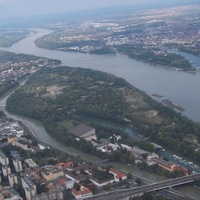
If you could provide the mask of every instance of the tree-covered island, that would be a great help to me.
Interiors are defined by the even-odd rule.
[[[127,55],[131,58],[154,65],[159,66],[163,66],[168,68],[175,69],[182,71],[194,71],[196,70],[188,60],[182,56],[178,55],[174,53],[170,53],[163,51],[156,47],[152,46],[147,46],[147,47],[139,45],[126,44],[108,45],[108,43],[102,39],[83,39],[84,37],[83,35],[81,40],[79,36],[63,37],[60,36],[65,33],[58,33],[56,32],[49,35],[46,35],[41,38],[39,38],[34,42],[38,47],[50,49],[54,49],[63,51],[78,52],[94,54],[102,54],[100,55],[108,54],[112,54],[121,53]],[[64,41],[59,38],[74,38],[72,39],[67,39],[70,41]],[[84,36],[87,38],[87,35]],[[101,35],[101,33],[98,34]]]
[[[0,47],[9,47],[11,46],[15,43],[23,39],[29,34],[33,31],[31,31],[26,29],[0,29]]]
[[[85,152],[105,158],[109,158],[113,161],[119,161],[123,163],[134,164],[134,159],[129,152],[124,150],[116,151],[109,155],[98,151],[91,143],[82,139],[77,140],[75,136],[69,132],[69,128],[81,123],[86,123],[85,116],[95,119],[102,119],[133,127],[139,133],[158,143],[199,161],[200,150],[198,144],[200,137],[200,125],[176,112],[172,109],[157,102],[141,91],[137,89],[121,78],[118,78],[113,75],[88,69],[65,67],[59,67],[43,68],[33,74],[27,82],[8,98],[6,109],[11,112],[37,119],[44,123],[46,130],[58,140],[67,145],[73,146]],[[133,147],[137,145],[149,151],[153,151],[152,146],[145,142],[140,142],[131,137],[119,130],[103,126],[97,123],[89,124],[96,128],[97,140],[109,138],[114,134],[121,135],[120,143],[126,144]]]

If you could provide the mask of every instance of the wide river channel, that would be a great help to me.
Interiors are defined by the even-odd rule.
[[[157,93],[163,95],[164,97],[185,108],[183,114],[195,121],[200,123],[200,92],[199,88],[200,84],[200,74],[198,71],[196,74],[178,71],[154,66],[128,58],[129,57],[123,55],[109,56],[95,55],[80,53],[73,53],[51,50],[44,49],[36,47],[34,43],[35,40],[40,37],[51,32],[51,31],[44,29],[34,29],[38,33],[29,36],[8,48],[0,48],[0,49],[17,53],[22,53],[45,57],[61,60],[62,64],[67,66],[89,68],[104,71],[125,79],[134,86],[150,95],[153,93]],[[83,153],[73,148],[67,147],[61,144],[47,134],[42,124],[35,120],[7,113],[8,116],[25,123],[30,126],[36,135],[43,141],[62,150],[74,155],[78,155],[87,160],[98,161],[98,158]],[[154,174],[150,174],[146,172],[127,166],[116,163],[111,163],[112,165],[121,170],[128,171],[156,182],[162,180],[164,178]],[[184,186],[178,189],[178,190],[194,197],[200,200],[200,190],[196,188],[187,186]],[[0,100],[0,108],[5,107],[7,96],[6,96]],[[200,58],[196,57],[195,65],[199,61],[199,67],[200,65]]]

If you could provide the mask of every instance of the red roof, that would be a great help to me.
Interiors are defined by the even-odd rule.
[[[57,180],[58,183],[63,184],[68,181],[67,180],[66,178],[61,178]]]
[[[172,168],[175,164],[176,163],[169,162],[159,158],[153,158],[152,161],[153,162],[159,165],[160,166],[167,168],[170,170],[172,169]]]
[[[109,172],[113,174],[114,174],[115,178],[118,179],[126,176],[126,174],[119,171],[113,168],[110,168]]]
[[[185,174],[183,175],[188,175],[188,170],[187,169],[177,165],[173,167],[174,170],[178,170],[183,172]]]
[[[72,161],[68,161],[67,163],[62,162],[55,165],[58,167],[61,167],[65,169],[67,168],[71,168],[69,167],[73,166],[73,162]]]
[[[88,194],[92,194],[92,191],[86,187],[85,186],[81,186],[80,190],[78,191],[74,188],[72,189],[72,193],[76,196]]]

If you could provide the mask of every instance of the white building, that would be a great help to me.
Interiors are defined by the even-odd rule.
[[[10,186],[14,187],[13,186],[14,184],[18,184],[18,179],[16,175],[14,174],[9,174],[8,177],[9,182]]]
[[[3,165],[8,165],[9,164],[9,160],[7,156],[3,153],[4,152],[0,150],[0,163]]]
[[[70,180],[66,182],[65,181],[65,185],[67,189],[72,189],[74,185],[75,181],[74,180]]]
[[[12,144],[21,148],[25,150],[28,150],[28,145],[27,144],[23,144],[20,142],[18,142],[18,138],[17,140],[13,140]]]
[[[133,148],[127,145],[123,144],[121,144],[122,149],[126,149],[128,151],[132,151]]]
[[[18,158],[17,158],[13,160],[13,164],[16,171],[17,172],[22,171],[22,164],[20,159]]]
[[[116,151],[121,148],[120,147],[118,144],[114,144],[110,143],[109,142],[108,147],[112,148],[113,151]]]
[[[10,173],[11,175],[11,170],[9,166],[7,165],[3,165],[2,168],[3,175],[4,177],[9,175]]]
[[[34,168],[37,167],[37,164],[31,159],[27,159],[24,161],[30,168]]]
[[[22,186],[25,191],[25,193],[27,200],[32,200],[32,199],[37,193],[36,186],[29,178],[25,177],[23,177],[22,179],[21,177],[22,185]]]

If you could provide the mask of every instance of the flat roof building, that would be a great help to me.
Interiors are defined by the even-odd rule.
[[[6,156],[2,150],[0,150],[0,163],[3,165],[8,165],[9,164],[9,160],[7,156]]]
[[[80,137],[84,139],[89,141],[93,139],[96,139],[96,133],[94,128],[83,124],[80,124],[70,129],[69,132],[78,137]]]

